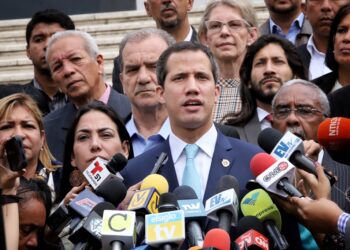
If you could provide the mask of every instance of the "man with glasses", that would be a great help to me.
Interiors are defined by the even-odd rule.
[[[315,141],[317,141],[317,132],[319,124],[329,115],[330,111],[327,97],[319,87],[312,83],[301,79],[295,79],[285,83],[276,94],[272,102],[273,127],[283,133],[289,131],[305,140],[305,154],[311,156],[315,155],[315,159],[336,176],[338,180],[332,189],[331,195],[331,199],[337,203],[343,210],[349,212],[349,205],[345,194],[350,184],[350,166],[345,165],[335,161],[331,158],[327,151],[321,148]]]
[[[251,45],[248,49],[240,70],[240,75],[241,83],[240,94],[242,102],[242,110],[238,113],[232,112],[226,116],[226,124],[232,125],[236,127],[241,139],[245,140],[251,143],[257,144],[257,137],[261,130],[271,126],[271,102],[278,89],[282,86],[284,82],[294,78],[304,78],[306,77],[304,68],[295,48],[290,42],[282,38],[272,35],[266,35],[259,38],[256,42]]]

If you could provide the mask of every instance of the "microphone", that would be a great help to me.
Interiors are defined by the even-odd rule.
[[[60,233],[63,229],[71,220],[71,216],[69,212],[67,207],[63,204],[59,206],[48,216],[46,224],[56,235],[60,234]]]
[[[111,249],[116,250],[128,250],[134,247],[134,234],[136,217],[135,212],[131,211],[106,210],[105,210],[103,214],[101,234],[102,245],[102,249],[107,249],[107,250]]]
[[[303,195],[290,183],[293,183],[295,178],[295,169],[294,165],[290,163],[287,159],[282,158],[277,161],[270,155],[266,153],[257,153],[251,160],[250,164],[250,168],[254,176],[256,176],[256,180],[262,187],[268,191],[276,194],[280,196],[285,198],[291,196],[302,197]]]
[[[242,250],[248,249],[251,250],[269,250],[269,245],[268,238],[266,238],[263,234],[264,230],[261,222],[256,217],[252,216],[247,216],[241,218],[238,223],[237,231],[240,236],[234,241],[239,244],[239,249]]]
[[[202,202],[198,198],[195,192],[191,187],[187,186],[179,186],[173,192],[175,195],[180,208],[184,211],[185,220],[186,224],[186,237],[188,241],[190,247],[197,246],[203,246],[204,237],[202,230],[204,227],[206,220],[206,214]]]
[[[205,209],[207,216],[211,219],[219,222],[218,227],[228,232],[230,231],[230,226],[237,226],[239,204],[237,196],[239,196],[239,185],[237,180],[234,176],[226,175],[221,177],[216,188],[216,192],[217,194],[208,199],[205,204]]]
[[[167,154],[164,152],[162,152],[159,156],[150,174],[157,174],[162,166],[167,162],[168,158]]]
[[[85,178],[95,191],[99,186],[100,186],[106,181],[113,178],[118,178],[122,180],[124,180],[120,177],[118,177],[110,172],[107,168],[106,166],[107,162],[98,156],[83,172],[83,174]],[[112,164],[113,167],[115,165],[110,163],[110,169]]]
[[[105,181],[95,189],[95,194],[101,197],[115,205],[116,207],[122,202],[125,197],[127,193],[127,190],[122,180],[118,178],[110,178]]]
[[[209,230],[205,236],[203,247],[203,249],[209,249],[226,250],[230,250],[231,248],[231,242],[229,234],[225,230],[221,229],[215,228],[210,230]]]
[[[160,196],[158,211],[161,213],[155,214],[146,214],[146,234],[145,238],[146,244],[160,249],[166,250],[176,248],[181,245],[186,236],[185,233],[185,226],[184,211],[179,209],[176,199],[175,195],[170,193],[165,193]]]
[[[116,153],[107,164],[106,166],[109,171],[113,174],[116,175],[117,173],[119,178],[120,176],[122,180],[123,179],[119,173],[120,171],[124,169],[124,168],[127,164],[128,160],[127,159],[123,154],[119,153]]]
[[[127,210],[136,212],[136,245],[140,245],[145,237],[145,215],[152,213],[158,213],[158,208],[157,208],[159,201],[159,193],[163,193],[168,192],[168,188],[169,188],[167,180],[162,176],[157,174],[153,174],[148,176],[142,181],[140,190],[136,192],[131,199]]]
[[[280,232],[282,226],[282,222],[281,215],[277,207],[273,202],[267,192],[262,189],[257,189],[252,191],[251,191],[244,196],[241,201],[241,210],[244,216],[254,216],[258,218],[262,222],[264,227],[270,238],[272,240],[271,245],[271,249],[288,249],[289,245],[284,236]]]
[[[335,150],[335,151],[339,150],[341,151],[345,149],[350,147],[350,119],[345,118],[341,117],[335,117],[331,118],[328,118],[321,122],[319,126],[317,135],[319,143],[328,150]]]
[[[85,217],[89,215],[89,214],[96,205],[104,201],[104,199],[98,196],[88,189],[85,189],[79,193],[73,200],[68,203],[68,208],[80,217]]]
[[[102,218],[104,210],[109,209],[115,209],[114,205],[108,202],[101,202],[94,207],[86,218],[80,223],[69,237],[68,239],[73,243],[76,244],[88,242],[92,246],[97,249],[101,249],[101,234]]]
[[[279,131],[272,128],[268,128],[261,131],[258,137],[258,143],[260,147],[277,159],[284,158],[288,159],[291,163],[300,168],[304,170],[317,176],[315,168],[315,164],[313,160],[305,156],[304,153],[303,141],[299,137],[288,131],[284,135]],[[336,182],[336,178],[327,171],[324,171],[332,186]]]

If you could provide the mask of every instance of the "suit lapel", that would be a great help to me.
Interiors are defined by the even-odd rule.
[[[260,134],[261,129],[257,113],[257,111],[255,111],[255,113],[251,120],[244,126],[245,133],[247,138],[248,143],[249,142],[257,145],[257,140],[259,132]]]
[[[203,200],[204,203],[210,197],[214,194],[216,188],[215,188],[220,178],[225,175],[229,174],[232,166],[235,159],[235,154],[232,153],[232,146],[226,137],[218,131],[218,136],[210,168],[205,194]]]

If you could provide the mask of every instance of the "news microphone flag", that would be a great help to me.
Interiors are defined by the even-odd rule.
[[[279,141],[274,148],[271,153],[272,156],[276,159],[284,158],[289,159],[294,152],[297,151],[301,152],[302,154],[304,153],[303,140],[289,131],[287,131]]]
[[[257,231],[256,231],[252,229],[242,235],[238,237],[235,241],[237,243],[238,243],[240,250],[249,249],[249,247],[251,247],[256,246],[260,248],[258,249],[269,250],[269,246],[268,239],[263,235]]]
[[[148,189],[143,189],[138,191],[133,195],[128,207],[127,210],[131,211],[142,210],[145,214],[152,213],[158,213],[158,209],[157,207],[159,200],[159,195],[155,188],[146,188]]]
[[[218,221],[219,219],[217,214],[217,210],[218,211],[222,209],[226,209],[230,211],[233,215],[234,218],[238,218],[238,209],[239,205],[237,196],[235,191],[233,188],[221,192],[213,196],[206,201],[205,206],[205,210],[207,214],[208,217],[213,220]],[[232,220],[231,224],[232,226],[236,226],[236,224],[234,220]]]
[[[112,245],[113,246],[117,246],[122,245],[123,247],[119,249],[130,249],[134,247],[135,238],[134,236],[136,217],[135,212],[131,211],[106,210],[105,210],[103,214],[101,234],[102,245],[103,249],[113,249]],[[118,247],[113,248],[118,250]]]
[[[70,203],[69,201],[68,207],[78,214],[79,216],[83,217],[87,217],[94,207],[99,203],[103,202],[105,200],[104,199],[96,195],[88,189],[85,189],[77,195]]]
[[[341,117],[331,117],[333,118],[328,118],[322,121],[319,126],[317,135],[318,141],[324,147],[329,150],[339,150],[341,151],[350,147],[350,119]]]
[[[151,246],[158,247],[163,244],[170,243],[174,243],[181,244],[183,240],[184,240],[186,236],[185,231],[185,227],[184,210],[175,210],[173,211],[160,213],[158,214],[150,214],[146,215],[146,234],[145,238],[146,244]]]

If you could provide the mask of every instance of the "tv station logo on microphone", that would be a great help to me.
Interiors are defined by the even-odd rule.
[[[276,176],[283,172],[284,171],[288,169],[288,163],[284,161],[280,162],[279,162],[275,168],[273,168],[273,170],[268,172],[265,176],[264,174],[263,180],[266,182],[268,182]]]
[[[89,184],[95,189],[108,177],[110,173],[106,167],[105,168],[106,161],[98,157],[84,170],[83,174],[84,176],[87,180],[88,180]]]
[[[271,154],[271,155],[277,159],[284,158],[289,158],[292,153],[299,147],[301,146],[302,142],[302,141],[299,137],[288,131],[287,131],[272,151]]]
[[[149,244],[161,243],[180,240],[183,240],[185,237],[185,229],[184,210],[176,210],[173,211],[155,214],[150,214],[146,215],[146,243]]]
[[[158,213],[158,209],[157,207],[159,200],[159,195],[155,188],[149,188],[147,189],[143,189],[136,192],[133,196],[129,204],[128,209],[129,210],[135,211],[139,209],[144,209],[149,213]]]
[[[136,217],[135,212],[131,211],[106,210],[105,210],[103,214],[102,226],[101,233],[103,235],[113,235],[117,234],[121,236],[129,236],[134,234],[134,227],[136,219]]]
[[[204,207],[201,201],[197,199],[189,199],[187,200],[178,200],[179,207],[183,210],[186,218],[194,216],[192,217],[206,216],[206,214],[204,208]]]

